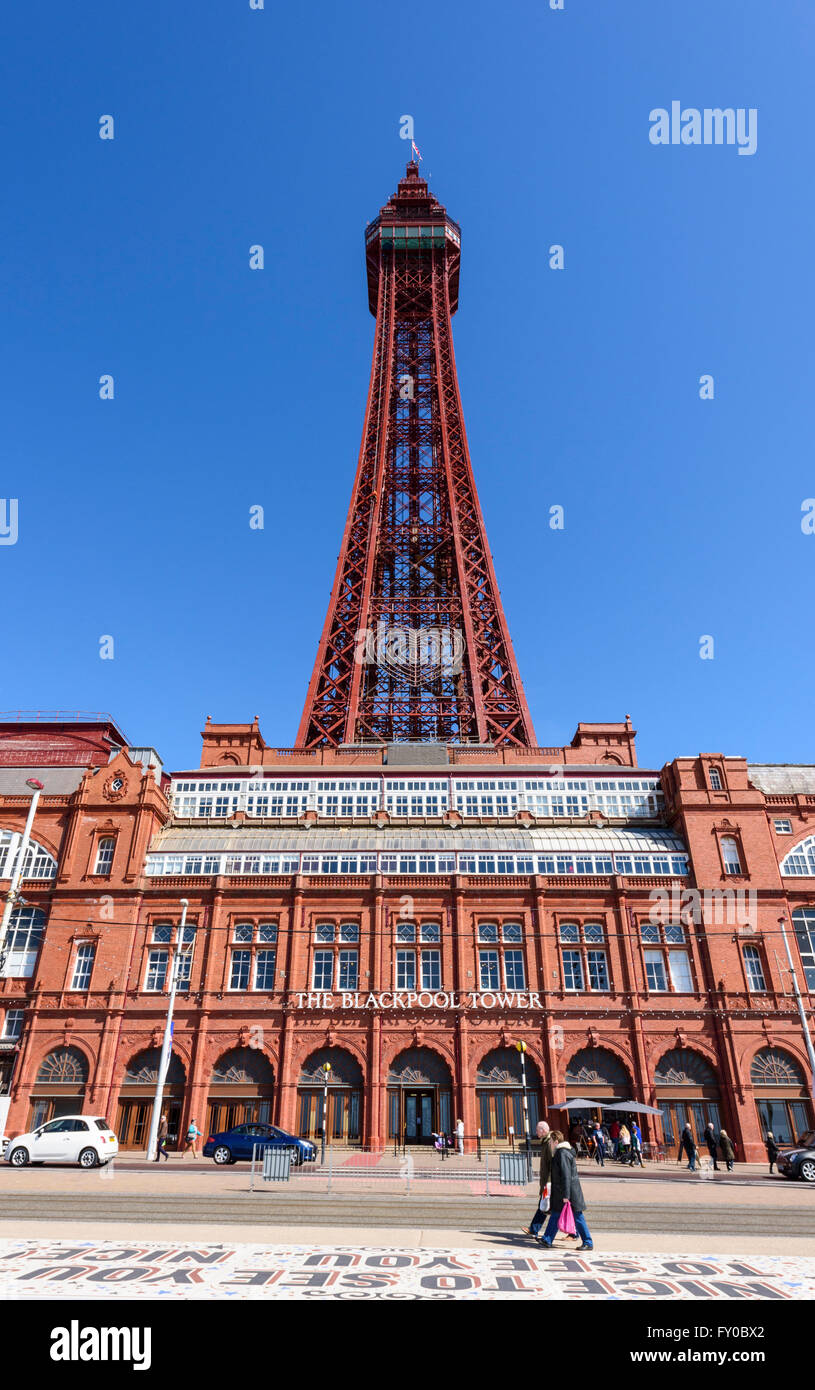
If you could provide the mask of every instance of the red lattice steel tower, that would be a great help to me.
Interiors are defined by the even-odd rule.
[[[352,743],[419,741],[534,746],[536,739],[503,611],[470,462],[453,351],[451,319],[458,302],[460,231],[410,162],[396,192],[365,231],[369,305],[376,318],[375,343],[360,457],[329,607],[297,737],[297,747],[335,746]]]

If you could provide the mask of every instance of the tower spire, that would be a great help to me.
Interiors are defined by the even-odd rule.
[[[500,598],[471,466],[456,372],[450,320],[458,305],[460,229],[430,191],[412,159],[396,191],[365,230],[369,306],[376,319],[375,340],[361,451],[332,593],[297,738],[299,748],[373,741],[474,742],[484,744],[534,746],[536,741]]]

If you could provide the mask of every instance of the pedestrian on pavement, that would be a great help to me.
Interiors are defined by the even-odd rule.
[[[620,1127],[619,1136],[619,1142],[618,1155],[624,1163],[629,1156],[630,1144],[630,1132],[626,1124],[622,1123]]]
[[[542,1248],[551,1248],[558,1229],[558,1221],[566,1201],[570,1202],[577,1231],[582,1238],[581,1251],[593,1250],[593,1242],[584,1215],[585,1203],[578,1173],[576,1157],[570,1145],[563,1141],[563,1135],[558,1131],[553,1131],[551,1136],[555,1146],[551,1162],[550,1215],[540,1244]]]
[[[460,1117],[456,1122],[456,1147],[459,1155],[464,1155],[464,1125],[463,1121]]]
[[[155,1160],[158,1164],[162,1155],[167,1162],[168,1156],[166,1149],[168,1134],[168,1122],[166,1112],[161,1115],[158,1132],[157,1145]]]
[[[769,1173],[772,1174],[774,1165],[776,1163],[779,1151],[779,1147],[775,1140],[772,1132],[768,1132],[767,1136],[766,1145],[767,1154],[769,1162]]]
[[[202,1131],[198,1128],[194,1119],[191,1119],[188,1127],[183,1157],[191,1148],[193,1157],[195,1160],[198,1156],[196,1152],[196,1143],[198,1138],[202,1137]]]
[[[536,1128],[536,1135],[541,1144],[541,1154],[539,1174],[539,1203],[529,1227],[523,1229],[523,1233],[537,1238],[542,1225],[549,1209],[549,1188],[551,1180],[551,1167],[555,1144],[548,1122],[540,1121]]]
[[[727,1171],[732,1173],[734,1164],[734,1144],[724,1129],[721,1129],[719,1139],[719,1145],[721,1152],[726,1164]]]
[[[642,1139],[640,1127],[635,1120],[632,1120],[630,1129],[631,1141],[631,1152],[629,1160],[630,1167],[637,1163],[643,1168],[642,1147]]]
[[[713,1123],[709,1122],[705,1130],[704,1137],[707,1147],[713,1163],[713,1167],[714,1171],[718,1171],[717,1155],[718,1155],[718,1140],[716,1136]]]
[[[688,1121],[684,1127],[680,1139],[680,1144],[678,1158],[681,1162],[683,1151],[688,1158],[687,1168],[694,1173],[696,1166],[697,1149],[693,1136],[690,1124]]]
[[[605,1146],[605,1137],[599,1123],[594,1123],[592,1136],[594,1144],[594,1157],[599,1166],[604,1167],[606,1153]]]
[[[612,1145],[613,1156],[616,1160],[619,1150],[620,1122],[615,1119],[609,1127],[609,1135]]]

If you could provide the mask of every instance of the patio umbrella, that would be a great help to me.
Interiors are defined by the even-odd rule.
[[[618,1101],[620,1102],[603,1103],[604,1110],[634,1114],[646,1114],[659,1115],[663,1112],[658,1108],[649,1106],[639,1102],[631,1101]]]
[[[604,1108],[604,1103],[588,1099],[577,1099],[575,1100],[567,1101],[562,1105],[555,1106],[551,1108],[569,1111],[574,1110],[582,1110],[600,1108]]]

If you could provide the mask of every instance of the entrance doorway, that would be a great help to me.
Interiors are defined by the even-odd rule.
[[[116,1130],[121,1149],[143,1149],[147,1147],[153,1104],[153,1099],[120,1099],[116,1125]],[[167,1115],[168,1123],[168,1148],[176,1149],[181,1118],[181,1100],[167,1100],[162,1106],[162,1113]]]
[[[145,1149],[148,1143],[152,1106],[156,1091],[160,1054],[158,1048],[149,1048],[135,1055],[127,1065],[119,1096],[116,1129],[121,1149]],[[167,1115],[168,1123],[167,1147],[174,1150],[178,1147],[186,1074],[183,1064],[175,1052],[170,1057],[163,1092],[161,1111]]]
[[[328,1089],[328,1117],[327,1136],[339,1142],[357,1142],[360,1136],[361,1092],[357,1090]],[[312,1139],[320,1138],[322,1134],[324,1091],[301,1088],[298,1093],[299,1099],[299,1136]]]
[[[417,1047],[407,1050],[396,1057],[389,1070],[387,1092],[388,1118],[388,1135],[407,1144],[418,1145],[432,1144],[434,1132],[452,1134],[452,1079],[449,1069],[441,1057],[430,1049]]]
[[[436,1129],[435,1118],[435,1096],[432,1090],[408,1091],[403,1093],[404,1103],[404,1132],[406,1141],[410,1143],[428,1142]]]

